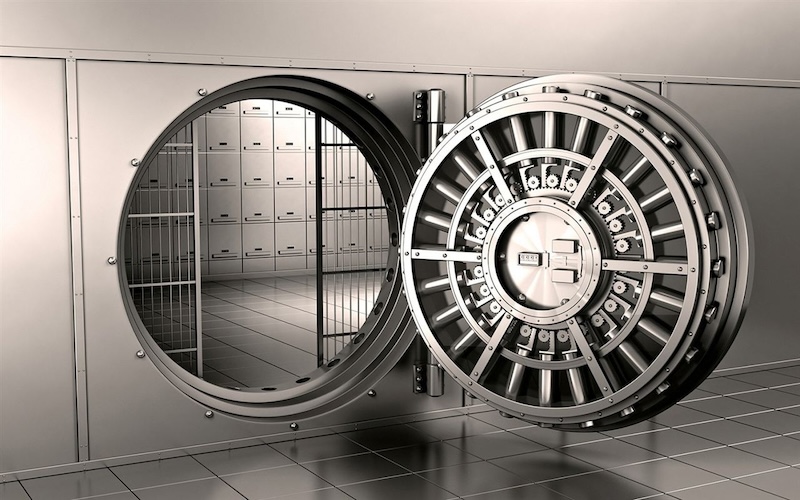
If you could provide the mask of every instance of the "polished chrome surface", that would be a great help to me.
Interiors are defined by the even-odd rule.
[[[450,131],[421,170],[406,210],[401,241],[404,280],[412,313],[423,337],[446,370],[469,392],[511,416],[564,429],[609,428],[632,424],[667,408],[700,383],[726,352],[744,315],[751,267],[746,215],[721,154],[690,119],[668,101],[641,88],[606,77],[565,75],[531,80],[501,91],[486,100]],[[728,262],[723,273],[714,262]]]

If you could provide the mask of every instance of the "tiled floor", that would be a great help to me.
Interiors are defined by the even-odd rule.
[[[121,499],[157,500],[174,499],[218,500],[279,498],[285,500],[429,500],[462,498],[473,500],[538,499],[646,499],[723,500],[800,499],[800,366],[710,379],[684,401],[648,422],[611,432],[563,433],[500,417],[498,413],[484,406],[461,408],[455,416],[421,415],[404,423],[248,447],[2,484],[0,494],[2,500]]]
[[[245,280],[203,281],[201,300],[203,315],[203,379],[218,385],[237,387],[266,387],[298,379],[318,367],[316,274],[293,276]],[[383,274],[377,270],[324,275],[323,316],[326,320],[323,358],[327,362],[348,343],[363,323],[383,283]],[[175,348],[193,346],[194,329],[189,328],[188,293],[177,297],[168,297],[165,301],[151,300],[146,296],[145,324],[157,340]]]

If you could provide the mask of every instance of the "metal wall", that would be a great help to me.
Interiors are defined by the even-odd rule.
[[[115,254],[119,215],[134,171],[129,162],[141,156],[167,124],[198,98],[198,87],[211,91],[238,80],[268,74],[306,74],[334,81],[362,94],[375,93],[375,103],[411,138],[411,90],[442,87],[448,94],[448,121],[453,121],[481,98],[523,77],[561,71],[603,71],[634,80],[649,80],[647,87],[658,91],[667,75],[701,75],[669,79],[663,90],[710,132],[730,159],[753,216],[756,248],[756,278],[749,315],[722,368],[800,358],[800,341],[794,333],[791,298],[800,273],[791,253],[798,245],[792,187],[800,184],[795,118],[800,112],[800,63],[791,53],[798,43],[794,20],[800,16],[800,3],[699,4],[652,1],[638,3],[425,3],[413,8],[401,3],[317,3],[312,12],[305,3],[209,4],[198,10],[183,4],[0,3],[0,54],[54,59],[4,58],[0,64],[2,92],[2,199],[2,327],[0,343],[0,473],[89,459],[101,459],[285,432],[284,426],[269,426],[225,417],[203,418],[204,408],[173,387],[150,362],[135,357],[138,343],[125,314],[116,271],[105,259]],[[400,368],[378,385],[378,399],[360,400],[346,409],[303,428],[459,405],[461,392],[452,389],[441,400],[410,395],[408,374]],[[68,176],[66,89],[79,89],[71,107],[76,125],[73,153],[80,151],[80,185]],[[70,187],[79,191],[83,234],[70,232]],[[565,19],[568,30],[533,43],[528,40],[531,26],[554,26]],[[73,278],[69,250],[78,243],[76,269],[86,268]],[[73,296],[73,279],[85,288],[85,296]],[[196,26],[213,26],[204,37],[197,37]],[[751,80],[723,79],[708,84],[706,77],[739,77]],[[86,340],[86,371],[82,364],[82,340]],[[189,64],[151,64],[147,61],[169,61]],[[297,66],[338,69],[308,71]],[[85,298],[85,339],[81,326]],[[672,29],[681,36],[664,37]]]
[[[212,55],[228,64],[237,64],[235,56],[283,58],[285,65],[302,66],[306,60],[345,61],[360,69],[382,66],[389,69],[424,70],[423,65],[463,66],[477,73],[493,74],[487,68],[535,68],[549,71],[633,73],[787,79],[800,79],[800,68],[795,49],[800,43],[795,21],[800,17],[800,3],[751,0],[731,2],[683,2],[652,0],[634,2],[604,1],[555,1],[551,0],[454,2],[445,0],[413,2],[382,1],[204,2],[201,7],[179,2],[62,2],[25,2],[0,4],[0,44],[9,46],[107,50],[141,52],[145,59],[158,60],[168,53]]]

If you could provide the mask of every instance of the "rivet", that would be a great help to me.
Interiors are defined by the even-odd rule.
[[[588,361],[592,361],[593,358],[590,356],[588,356],[587,359]]]
[[[366,99],[372,101],[370,100],[374,100],[375,96],[375,94],[371,92],[366,94]]]
[[[117,261],[116,257],[112,256],[110,257],[108,257],[107,261],[109,265],[114,265],[118,262]]]
[[[205,415],[206,418],[213,418],[214,416],[214,412],[210,410],[207,410],[204,415]]]
[[[603,112],[607,111],[608,108],[605,106],[602,108],[602,111],[605,111]]]
[[[141,358],[140,359],[145,357],[145,352],[142,350],[138,350],[136,353],[137,358]]]
[[[367,393],[368,396],[371,397],[375,397],[377,394],[375,390],[374,389],[370,389]]]
[[[294,431],[295,431],[299,430],[299,426],[297,423],[293,422],[290,425],[290,429]]]
[[[205,96],[207,95],[207,91],[205,88],[201,88],[196,92],[201,96]]]
[[[138,167],[140,164],[140,160],[137,158],[133,158],[130,162],[131,165],[135,167]]]
[[[564,100],[562,101],[567,101],[568,99],[567,95],[566,97],[565,95],[562,99]]]
[[[608,387],[603,387],[603,391],[608,391]]]

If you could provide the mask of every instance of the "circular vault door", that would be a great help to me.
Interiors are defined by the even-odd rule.
[[[672,104],[642,88],[605,77],[570,75],[536,79],[507,89],[483,102],[449,132],[421,170],[406,209],[401,245],[403,276],[410,307],[421,334],[444,368],[472,395],[515,417],[567,429],[620,427],[646,418],[674,403],[699,384],[718,363],[732,341],[743,314],[750,266],[745,213],[721,156],[697,126]]]

